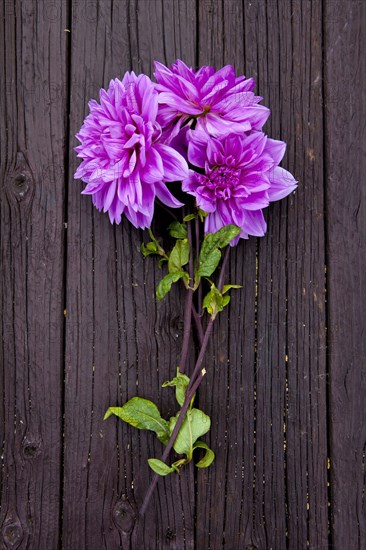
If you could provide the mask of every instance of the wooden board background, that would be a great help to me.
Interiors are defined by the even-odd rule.
[[[364,550],[366,546],[366,356],[366,208],[365,204],[366,142],[366,3],[362,0],[4,0],[0,7],[0,193],[1,307],[0,386],[3,400],[0,408],[1,470],[0,549],[156,549],[239,550]],[[211,345],[207,379],[199,395],[200,405],[212,415],[211,445],[217,453],[215,465],[207,471],[186,470],[184,475],[161,480],[145,520],[136,524],[136,513],[151,477],[145,459],[161,452],[151,438],[112,420],[102,421],[107,406],[121,404],[136,394],[155,400],[168,416],[175,406],[170,391],[159,389],[176,364],[182,339],[182,296],[178,291],[156,306],[153,290],[161,274],[138,253],[142,234],[125,223],[115,228],[80,195],[81,183],[74,180],[76,134],[87,112],[87,101],[112,79],[131,69],[151,74],[154,58],[169,64],[179,57],[191,65],[232,63],[237,71],[257,78],[257,90],[273,111],[266,132],[289,143],[284,164],[300,180],[297,194],[267,210],[268,235],[240,243],[231,256],[230,278],[245,285],[217,324]],[[156,228],[165,226],[165,213],[157,212]]]

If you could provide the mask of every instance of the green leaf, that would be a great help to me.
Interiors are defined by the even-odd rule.
[[[156,405],[149,400],[138,397],[133,397],[121,407],[110,407],[103,418],[106,419],[113,414],[117,416],[127,423],[139,429],[153,431],[161,442],[165,444],[168,442],[170,435],[170,427],[168,422],[162,418]]]
[[[184,222],[187,222],[192,220],[198,217],[197,216],[196,214],[190,214],[186,216],[183,219]]]
[[[168,265],[169,273],[183,272],[182,271],[183,266],[187,264],[189,260],[190,248],[189,244],[187,239],[177,241],[169,256]]]
[[[240,232],[240,227],[232,225],[225,226],[215,233],[208,233],[203,241],[199,259],[199,267],[197,274],[202,277],[203,276],[209,277],[216,269],[221,258],[221,254],[220,249],[228,245]]]
[[[232,284],[227,284],[229,285],[224,285],[222,293],[223,294],[227,293],[230,289],[238,289],[243,288],[242,285]]]
[[[141,252],[145,258],[146,257],[154,254],[159,255],[159,253],[158,248],[156,244],[152,242],[150,242],[145,245],[143,242],[141,245]]]
[[[181,223],[177,221],[173,221],[168,227],[169,234],[173,237],[179,239],[185,239],[187,236],[187,229],[186,225]]]
[[[159,459],[150,458],[149,460],[148,458],[148,463],[151,469],[157,474],[161,476],[165,476],[177,470],[173,467],[170,467]]]
[[[198,409],[192,408],[194,409],[188,410],[173,446],[175,451],[179,454],[186,454],[188,461],[192,459],[193,450],[193,446],[197,439],[209,431],[211,422],[210,417]],[[171,418],[169,423],[170,425],[170,432],[171,434],[179,416],[179,412],[176,416]]]
[[[225,306],[227,306],[230,301],[230,296],[224,296],[212,282],[210,291],[206,295],[203,300],[203,308],[207,310],[210,315],[214,318],[218,315],[217,314],[223,310]]]
[[[162,300],[164,297],[171,289],[172,284],[178,281],[183,278],[189,280],[189,276],[187,272],[183,271],[177,271],[179,272],[170,273],[165,276],[160,282],[157,287],[156,294],[158,301]]]
[[[184,458],[183,458],[176,461],[173,463],[172,464],[172,468],[178,473],[180,472],[180,468],[188,462],[188,460]]]
[[[180,406],[183,406],[185,398],[186,391],[190,380],[188,376],[179,372],[179,368],[178,366],[176,376],[172,380],[164,382],[161,387],[176,387],[176,398]]]
[[[238,236],[241,230],[240,227],[233,225],[228,225],[223,227],[214,234],[219,240],[219,245],[218,243],[219,248],[223,248],[229,244],[236,236]]]
[[[158,255],[163,257],[167,257],[163,248],[161,247],[159,242],[155,237],[152,232],[150,228],[149,227],[148,231],[151,241],[146,244],[146,246],[143,242],[141,245],[141,253],[142,253],[144,257],[146,257],[150,255]]]
[[[198,211],[198,215],[200,219],[201,223],[208,215],[208,213],[203,210],[199,208]]]
[[[214,460],[215,458],[215,453],[209,448],[207,444],[202,441],[197,441],[194,445],[194,449],[201,448],[206,450],[204,457],[195,465],[199,468],[206,468],[210,466]]]
[[[202,250],[200,256],[198,274],[200,277],[205,276],[209,276],[213,274],[216,269],[220,261],[221,257],[221,251],[217,248],[213,248],[206,253],[206,250]]]

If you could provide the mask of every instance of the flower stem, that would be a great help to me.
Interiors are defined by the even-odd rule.
[[[200,229],[199,220],[198,216],[195,220],[195,227],[196,249],[196,269],[198,270],[199,266],[200,246]],[[197,290],[198,290],[198,304],[197,311],[199,316],[201,316],[202,312],[202,287],[200,284]]]
[[[198,388],[204,377],[204,373],[202,373],[197,379],[195,384],[194,384],[189,392],[187,391],[184,403],[176,423],[169,441],[161,458],[162,462],[166,461],[174,443],[189,407],[191,399]],[[155,474],[146,494],[140,511],[140,516],[143,517],[145,513],[150,500],[153,493],[158,482],[160,475]]]
[[[206,329],[197,361],[187,389],[185,399],[172,433],[170,438],[167,444],[161,459],[162,463],[166,461],[174,443],[187,412],[191,401],[194,395],[201,383],[205,375],[205,370],[201,368],[203,363],[204,358],[212,331],[215,318],[211,317]],[[143,517],[145,513],[160,476],[155,474],[145,496],[140,512],[140,517]],[[229,246],[226,250],[220,273],[218,285],[219,289],[222,290],[224,277],[229,255]],[[190,315],[192,310],[192,306],[190,306]]]
[[[200,347],[201,347],[203,342],[204,336],[204,334],[202,326],[201,318],[193,304],[192,305],[192,314],[196,327],[197,335]]]
[[[184,314],[184,329],[182,349],[180,363],[180,372],[184,373],[186,366],[188,357],[189,349],[191,326],[191,322],[193,299],[193,290],[188,287],[186,296]],[[191,224],[187,223],[187,233],[188,241],[190,246],[189,267],[189,275],[192,282],[194,275],[193,258],[192,239],[192,235]]]

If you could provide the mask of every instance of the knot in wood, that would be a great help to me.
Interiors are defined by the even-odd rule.
[[[36,436],[26,435],[23,440],[22,445],[23,455],[25,459],[32,459],[39,455],[41,451],[41,438]]]
[[[117,501],[114,507],[113,512],[113,519],[116,526],[119,530],[126,534],[130,533],[134,526],[136,519],[136,515],[134,510],[130,503],[127,501],[126,497],[122,497],[121,499]]]
[[[165,538],[169,541],[174,539],[176,536],[176,534],[169,526],[166,530],[165,534]]]
[[[23,538],[23,532],[19,518],[14,514],[9,514],[4,521],[2,529],[2,536],[5,547],[14,550],[18,548]]]
[[[12,180],[12,187],[13,193],[17,196],[18,200],[22,200],[28,191],[29,189],[29,178],[26,173],[22,172],[14,176]]]
[[[15,165],[12,171],[11,171],[7,180],[6,188],[8,193],[15,198],[18,203],[23,202],[27,205],[31,201],[33,193],[31,192],[34,187],[34,182],[30,168],[24,155],[22,152],[18,152],[17,155]]]

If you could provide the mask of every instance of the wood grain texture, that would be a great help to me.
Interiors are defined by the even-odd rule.
[[[345,3],[337,1],[326,6],[325,28],[326,64],[326,89],[325,104],[326,108],[327,198],[327,236],[328,304],[328,354],[330,373],[330,393],[329,398],[331,461],[331,503],[332,547],[336,550],[346,547],[362,549],[366,546],[365,466],[366,440],[366,406],[364,397],[366,392],[365,306],[366,268],[365,244],[366,240],[366,202],[365,181],[366,159],[365,151],[366,135],[366,99],[365,95],[366,69],[365,59],[366,17],[366,7],[363,2],[353,1]],[[342,69],[338,60],[342,58]]]
[[[182,478],[174,477],[161,481],[151,506],[143,522],[136,524],[136,506],[140,506],[152,474],[147,465],[147,458],[162,455],[162,445],[154,443],[151,434],[138,433],[114,418],[103,423],[103,416],[108,406],[121,405],[136,394],[156,401],[167,416],[174,413],[174,393],[168,389],[162,390],[161,385],[176,369],[182,337],[182,297],[179,292],[161,304],[156,305],[154,290],[161,276],[151,259],[143,260],[140,251],[142,234],[125,221],[120,227],[112,227],[107,218],[94,210],[88,198],[80,196],[82,184],[72,181],[73,165],[70,171],[67,280],[67,328],[65,439],[64,543],[67,548],[174,548],[194,548],[194,483],[192,471]],[[110,79],[129,70],[151,74],[154,58],[169,63],[179,56],[194,64],[195,38],[195,3],[188,2],[110,2],[105,0],[96,4],[94,19],[85,26],[85,17],[93,18],[80,7],[73,14],[71,64],[71,146],[77,145],[73,137],[81,125],[90,97],[97,97],[98,89],[108,85]],[[158,234],[171,221],[158,210],[156,218]],[[188,44],[184,53],[181,44]]]
[[[66,3],[60,3],[54,12],[46,2],[24,1],[2,3],[0,9],[1,122],[0,127],[1,151],[0,163],[1,197],[1,299],[2,325],[0,385],[3,399],[0,411],[1,441],[1,483],[0,548],[57,548],[59,544],[59,526],[61,515],[63,339],[64,309],[63,265],[65,133],[67,112],[66,65]]]
[[[202,511],[199,548],[301,548],[326,549],[328,543],[325,312],[325,275],[323,163],[321,3],[253,2],[241,4],[234,2],[212,3],[210,11],[200,11],[200,63],[226,64],[237,58],[236,69],[257,77],[259,92],[273,112],[266,130],[274,137],[290,143],[284,164],[301,180],[296,196],[271,207],[267,213],[269,224],[268,236],[258,241],[257,256],[254,241],[238,245],[235,257],[235,282],[243,282],[247,293],[233,302],[229,311],[230,337],[226,353],[221,340],[227,329],[225,324],[216,335],[216,344],[222,352],[206,395],[201,394],[205,408],[222,399],[227,407],[223,418],[221,408],[211,413],[218,423],[216,434],[225,434],[223,446],[218,453],[216,467],[206,474],[213,489],[207,498],[205,479],[199,487],[197,508]],[[213,528],[210,533],[203,521],[210,509]],[[257,276],[257,296],[252,288]],[[227,388],[226,397],[222,398],[223,388]]]

